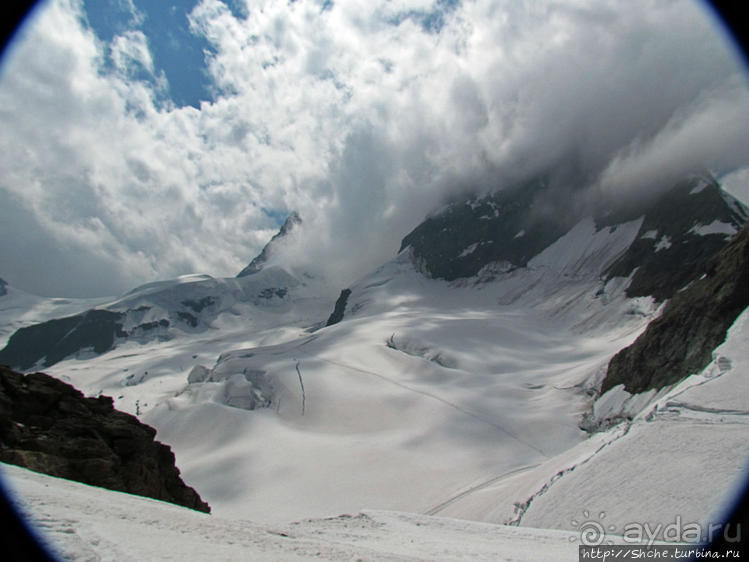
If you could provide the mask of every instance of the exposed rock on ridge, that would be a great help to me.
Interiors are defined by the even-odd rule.
[[[487,264],[493,262],[506,262],[516,267],[522,267],[532,258],[564,234],[573,225],[554,220],[544,220],[538,216],[535,202],[547,186],[543,179],[516,189],[502,191],[480,198],[475,198],[451,204],[440,213],[426,219],[403,239],[399,253],[410,247],[413,261],[422,272],[432,277],[450,281],[475,275]]]
[[[253,259],[237,276],[239,278],[259,272],[264,266],[270,257],[278,243],[282,240],[299,225],[303,222],[297,212],[292,212],[286,219],[278,233],[274,235],[270,241],[264,246],[260,254]]]
[[[642,218],[639,231],[633,243],[604,272],[604,281],[617,277],[631,278],[626,291],[628,297],[651,296],[657,301],[664,301],[701,275],[707,263],[749,219],[749,210],[722,189],[708,172],[690,175],[656,197],[639,199],[629,203],[607,203],[608,208],[594,211],[596,229],[611,228]],[[518,189],[505,190],[483,197],[453,203],[423,222],[403,239],[400,251],[408,249],[414,266],[428,277],[451,280],[476,276],[484,267],[498,265],[502,272],[522,267],[572,229],[577,221],[584,218],[582,211],[568,212],[561,208],[549,213],[549,188],[544,180],[538,180]]]
[[[333,311],[326,322],[326,326],[330,326],[340,322],[343,318],[348,299],[352,292],[349,288],[342,290],[335,304]]]
[[[740,230],[749,218],[746,207],[722,190],[712,177],[703,174],[692,176],[679,183],[643,208],[628,210],[631,218],[644,217],[637,237],[625,254],[618,259],[606,272],[607,278],[633,276],[625,292],[629,297],[652,296],[658,301],[668,299],[684,286],[701,275],[708,261],[725,245],[728,238]]]
[[[90,309],[80,314],[47,321],[18,329],[9,339],[6,347],[0,350],[0,364],[6,364],[21,370],[32,369],[40,360],[43,367],[48,367],[83,350],[88,350],[97,354],[105,353],[115,347],[116,339],[162,332],[170,326],[170,321],[162,318],[157,321],[143,322],[127,330],[124,329],[127,313],[102,309]],[[197,324],[197,319],[186,313],[179,311],[175,312],[185,324],[193,326]],[[142,307],[133,312],[147,311],[149,307]]]
[[[35,471],[92,485],[166,501],[203,512],[210,512],[210,508],[193,489],[183,483],[170,447],[154,440],[156,431],[130,415],[114,409],[111,397],[85,398],[76,388],[43,373],[21,374],[0,365],[0,461],[25,467]]]
[[[626,391],[633,394],[668,386],[704,369],[711,360],[712,351],[725,340],[727,330],[739,315],[749,304],[749,226],[745,226],[724,249],[719,252],[709,263],[703,276],[688,287],[674,296],[667,304],[661,316],[649,324],[645,332],[630,346],[620,351],[611,359],[601,390],[602,394],[618,384],[623,384]]]
[[[273,308],[283,307],[289,300],[289,292],[300,284],[296,278],[279,268],[264,268],[260,274],[241,279],[231,278],[215,279],[206,275],[195,275],[151,283],[136,288],[117,300],[78,314],[46,321],[18,329],[9,339],[5,348],[0,351],[0,363],[25,371],[48,367],[79,353],[100,354],[107,352],[126,340],[143,343],[155,340],[165,341],[186,333],[190,334],[210,329],[212,321],[223,313],[251,303],[255,307]]]

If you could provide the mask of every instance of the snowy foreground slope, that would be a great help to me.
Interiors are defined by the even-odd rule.
[[[561,471],[567,471],[531,501],[520,527],[482,523],[409,513],[371,511],[272,525],[202,514],[165,503],[41,475],[4,464],[0,474],[13,493],[17,504],[63,560],[240,560],[305,560],[310,558],[332,560],[577,560],[581,529],[605,528],[607,540],[620,544],[634,541],[628,522],[649,525],[639,537],[647,542],[649,532],[680,521],[681,529],[694,522],[704,522],[737,485],[746,459],[746,441],[749,436],[746,371],[749,361],[745,343],[749,333],[749,314],[745,313],[735,323],[711,366],[665,393],[637,417],[629,431],[623,426],[597,435],[531,471],[521,472],[469,489],[434,511],[465,517],[458,508],[473,504],[469,515],[475,516],[482,507],[508,505],[511,499]],[[550,530],[569,527],[570,532]]]
[[[577,560],[577,544],[575,534],[562,531],[528,529],[396,512],[370,511],[324,519],[308,519],[283,525],[268,525],[207,515],[166,503],[50,477],[9,465],[0,465],[2,477],[11,484],[19,507],[42,534],[60,559],[114,561],[170,560],[193,561],[236,560],[279,561],[284,560],[419,560],[554,561]]]

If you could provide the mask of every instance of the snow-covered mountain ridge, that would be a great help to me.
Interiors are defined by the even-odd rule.
[[[9,337],[16,331],[23,327],[41,323],[51,319],[74,315],[112,300],[111,298],[90,298],[86,299],[74,298],[55,298],[43,297],[27,293],[6,283],[4,294],[0,295],[0,317],[4,320],[0,326],[0,345],[5,346]]]
[[[310,278],[298,279],[281,268],[270,267],[248,277],[216,279],[206,275],[189,275],[174,280],[152,283],[137,288],[122,297],[77,314],[23,327],[11,336],[6,347],[0,353],[0,361],[21,369],[31,369],[38,363],[40,368],[48,367],[69,356],[88,351],[98,354],[103,353],[126,341],[140,342],[161,341],[214,329],[232,316],[245,318],[249,330],[259,316],[261,326],[292,324],[298,322],[314,324],[331,304],[334,293],[322,283]]]
[[[279,231],[263,248],[260,254],[253,259],[237,276],[239,278],[255,274],[262,270],[274,253],[274,249],[284,241],[298,226],[302,224],[302,220],[298,213],[292,212],[282,225]]]
[[[452,204],[427,219],[403,239],[400,252],[407,251],[417,269],[432,277],[453,280],[476,278],[486,281],[496,274],[519,268],[531,271],[545,265],[534,258],[543,252],[554,254],[556,272],[563,276],[576,275],[582,264],[576,264],[554,244],[562,236],[574,231],[577,238],[569,245],[588,244],[586,237],[640,222],[636,236],[612,253],[604,268],[590,270],[608,280],[628,277],[627,296],[653,296],[660,302],[700,275],[711,256],[749,219],[749,211],[719,187],[711,176],[703,174],[689,177],[648,203],[623,205],[574,221],[541,215],[538,209],[548,187],[544,181],[533,182],[521,190],[511,190]],[[45,368],[69,356],[88,351],[100,354],[126,341],[167,340],[182,334],[208,330],[219,317],[230,315],[251,316],[271,309],[284,318],[275,324],[295,323],[299,315],[308,326],[325,323],[325,314],[314,319],[295,309],[308,307],[315,300],[331,308],[334,291],[327,281],[304,274],[292,274],[279,266],[266,267],[270,257],[303,223],[298,214],[292,212],[278,233],[236,278],[216,279],[206,275],[195,275],[144,285],[113,301],[69,317],[51,319],[40,324],[20,327],[0,353],[0,361],[21,369]],[[595,229],[578,232],[581,224],[592,224]]]

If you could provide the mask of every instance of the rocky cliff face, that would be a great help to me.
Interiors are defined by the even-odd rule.
[[[631,217],[643,216],[643,221],[636,239],[626,252],[606,272],[607,278],[633,276],[626,290],[628,297],[652,296],[658,301],[666,300],[687,284],[701,275],[707,263],[749,219],[749,214],[744,206],[720,188],[716,181],[708,175],[701,174],[686,178],[654,200],[626,212]],[[608,217],[600,221],[620,220],[627,217]]]
[[[725,340],[727,330],[739,315],[749,304],[749,226],[745,226],[706,266],[703,274],[688,287],[675,295],[667,304],[661,316],[652,322],[641,336],[630,346],[622,350],[611,359],[602,387],[602,393],[621,383],[627,392],[634,394],[670,385],[704,369],[711,360],[712,351]]]
[[[173,503],[204,512],[210,512],[210,508],[193,489],[185,485],[175,464],[175,457],[168,446],[154,440],[156,431],[128,414],[115,410],[110,397],[87,398],[70,385],[42,373],[23,375],[0,365],[0,461],[25,467],[35,471],[92,485],[149,497]]]
[[[626,294],[631,297],[652,296],[659,302],[669,298],[677,291],[701,275],[707,263],[749,219],[749,210],[721,189],[709,173],[691,175],[654,198],[594,211],[596,229],[611,228],[636,220],[642,221],[634,243],[604,272],[605,280],[615,277],[631,277]],[[568,212],[550,210],[548,187],[542,179],[516,189],[454,203],[427,219],[402,240],[401,251],[409,249],[413,264],[427,276],[448,280],[476,276],[484,267],[498,265],[505,271],[524,266],[572,228],[581,217]]]
[[[486,265],[493,262],[505,262],[509,268],[524,266],[532,258],[564,234],[572,225],[541,215],[538,209],[542,202],[546,184],[544,180],[539,180],[517,188],[453,203],[437,214],[426,219],[402,240],[400,252],[409,247],[415,265],[429,277],[449,280],[474,276]]]

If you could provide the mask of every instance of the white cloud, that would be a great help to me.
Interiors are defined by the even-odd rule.
[[[111,44],[111,55],[115,65],[123,74],[127,75],[134,74],[134,65],[138,65],[152,75],[154,71],[153,61],[149,50],[147,38],[142,31],[134,30],[130,30],[114,38]]]
[[[0,241],[0,274],[14,284],[45,293],[116,292],[146,281],[196,271],[228,276],[240,271],[272,234],[276,225],[263,210],[299,210],[306,228],[290,258],[323,265],[344,284],[393,255],[401,238],[448,193],[471,188],[494,189],[527,175],[558,168],[585,182],[627,191],[655,178],[699,165],[724,171],[745,166],[747,98],[736,59],[697,3],[611,0],[564,2],[474,0],[444,11],[438,33],[424,22],[440,5],[428,0],[377,3],[353,0],[322,8],[319,2],[246,1],[246,19],[237,19],[220,0],[203,0],[191,15],[192,30],[205,36],[214,48],[208,66],[216,88],[215,102],[180,108],[159,101],[166,85],[138,80],[138,69],[155,74],[148,38],[135,28],[116,37],[111,45],[102,45],[81,25],[79,0],[54,0],[44,9],[6,63],[0,87],[0,204],[22,214],[39,235],[33,250],[49,264],[88,263],[86,268],[58,266],[65,271],[53,277],[18,263],[19,235],[6,228]],[[106,71],[106,53],[110,53],[116,69]]]
[[[676,111],[671,118],[656,134],[649,138],[637,138],[615,156],[601,176],[600,186],[603,190],[615,192],[625,190],[636,193],[662,185],[670,185],[687,171],[702,168],[714,170],[720,175],[727,171],[736,170],[747,164],[749,140],[749,92],[746,88],[743,77],[737,77],[732,81],[726,80],[716,91],[707,91],[691,104]]]
[[[741,169],[732,171],[732,172],[720,178],[720,182],[723,188],[746,205],[749,205],[749,168],[743,168]]]

